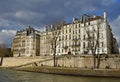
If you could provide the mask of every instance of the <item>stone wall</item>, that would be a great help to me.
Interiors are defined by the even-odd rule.
[[[18,66],[29,63],[36,62],[37,66],[53,66],[53,56],[41,56],[39,57],[20,57],[8,58],[4,58],[3,63],[3,67],[7,67]],[[88,68],[93,68],[93,56],[89,55],[84,56],[83,54],[83,56],[81,55],[77,56],[64,56],[57,59],[57,65],[61,67],[73,67]],[[111,56],[107,57],[105,56],[101,58],[101,61],[100,68],[104,68],[108,67],[113,68],[120,68],[120,56]]]
[[[17,66],[30,63],[39,61],[46,60],[48,58],[52,58],[50,57],[45,58],[47,57],[41,56],[37,56],[39,57],[4,57],[3,60],[2,67],[10,67]]]
[[[73,67],[88,68],[93,68],[93,56],[88,56],[90,55],[86,56],[68,56],[61,58],[57,59],[57,65],[61,67]],[[112,68],[120,68],[120,57],[116,56],[118,57],[114,56],[109,56],[107,59],[106,56],[105,56],[103,57],[102,57],[100,61],[101,61],[100,66],[100,68],[107,68],[105,67]],[[37,63],[40,67],[42,65],[53,66],[53,60],[48,61],[39,63]]]

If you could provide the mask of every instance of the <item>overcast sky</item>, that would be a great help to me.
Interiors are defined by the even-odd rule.
[[[94,15],[92,14],[103,15],[103,14],[104,9],[106,12],[107,10],[108,20],[112,28],[113,33],[119,42],[120,45],[120,42],[120,4],[120,0],[0,0],[0,43],[7,43],[10,47],[12,42],[15,34],[16,30],[19,30],[25,28],[30,25],[38,29],[42,29],[43,26],[50,23],[52,20],[57,19],[69,19],[73,17],[78,17],[80,18],[82,14],[85,14]]]

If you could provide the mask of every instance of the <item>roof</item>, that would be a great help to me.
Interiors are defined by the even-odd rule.
[[[96,20],[103,18],[100,16],[94,16],[96,17],[92,17],[87,20],[91,21]]]

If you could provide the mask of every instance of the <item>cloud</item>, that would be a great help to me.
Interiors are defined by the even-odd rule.
[[[79,16],[85,13],[94,13],[99,10],[100,11],[108,10],[113,12],[120,7],[118,3],[116,3],[116,0],[100,0],[102,1],[97,0],[93,1],[89,0],[76,0],[78,1],[70,0],[26,0],[28,1],[20,0],[15,0],[7,1],[1,0],[0,3],[0,10],[1,18],[3,18],[12,21],[18,22],[26,25],[30,24],[35,25],[39,23],[40,24],[44,24],[48,23],[54,19],[57,18],[64,19],[62,18],[68,17]],[[115,12],[114,14],[119,14]],[[4,5],[4,9],[2,8]],[[112,9],[114,10],[109,10]],[[111,14],[113,14],[112,12]],[[106,4],[108,5],[105,5]]]
[[[0,31],[0,43],[4,43],[8,45],[8,47],[11,47],[12,45],[13,38],[16,32],[17,31],[11,30],[4,30]]]
[[[120,28],[120,14],[116,19],[110,22],[113,34],[114,34],[118,42],[120,48],[120,30],[119,32]]]
[[[119,32],[120,26],[120,14],[116,19],[110,22],[112,29],[114,34],[118,36],[120,35],[120,30]]]
[[[117,20],[117,19],[120,14],[119,7],[120,9],[120,1],[118,0],[0,0],[0,31],[3,30],[19,30],[25,28],[30,25],[39,29],[43,29],[44,26],[42,25],[50,24],[52,20],[56,19],[64,19],[72,17],[81,17],[82,14],[96,14],[96,13],[101,15],[104,10],[106,10],[108,14],[108,18],[110,22]],[[116,30],[114,31],[115,28],[113,28],[115,35],[119,35],[115,33],[117,32],[118,34],[118,31]],[[117,27],[115,23],[112,25],[115,26],[117,29],[118,25]],[[0,32],[0,34],[3,33],[4,35],[4,32]],[[0,38],[2,37],[1,35]]]
[[[107,6],[111,5],[112,4],[116,3],[116,0],[102,0],[102,5]]]

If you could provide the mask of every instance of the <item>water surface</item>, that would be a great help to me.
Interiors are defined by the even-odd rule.
[[[80,77],[76,76],[78,77],[74,76],[70,76],[56,75],[48,74],[38,73],[26,72],[20,71],[8,70],[4,69],[0,69],[0,82],[120,82],[120,78],[106,78],[92,77],[82,77],[78,76]]]

